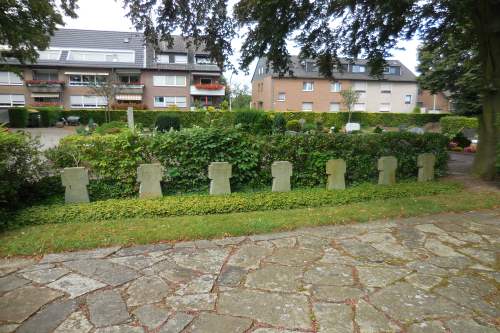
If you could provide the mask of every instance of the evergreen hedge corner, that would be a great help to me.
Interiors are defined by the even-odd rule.
[[[13,128],[26,128],[28,125],[29,112],[27,108],[23,107],[13,107],[15,108],[10,108],[8,109],[9,119],[9,126]]]

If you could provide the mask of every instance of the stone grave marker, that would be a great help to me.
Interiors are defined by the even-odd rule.
[[[230,179],[232,175],[232,165],[227,162],[213,162],[209,164],[208,173],[208,178],[211,180],[210,185],[210,195],[228,194],[232,193],[231,192],[230,183]]]
[[[379,158],[378,162],[379,178],[378,184],[383,185],[390,185],[396,183],[396,179],[397,159],[393,156],[385,156],[380,158]]]
[[[272,187],[272,192],[286,192],[291,191],[291,187],[290,178],[292,175],[292,163],[285,161],[275,161],[271,167],[273,180]]]
[[[434,180],[434,167],[436,159],[435,155],[431,153],[425,153],[418,155],[417,161],[418,168],[418,181],[423,182],[430,181]]]
[[[65,203],[89,203],[89,197],[87,189],[87,185],[89,184],[88,170],[83,167],[72,167],[70,168],[64,168],[61,172],[61,178],[63,186],[65,186]]]
[[[163,177],[164,167],[159,163],[155,163],[151,164],[141,164],[137,169],[137,180],[140,184],[139,195],[140,198],[156,198],[162,196],[161,184],[160,183]]]
[[[345,184],[346,162],[342,159],[331,159],[326,164],[326,172],[328,176],[327,183],[327,190],[345,189]]]
[[[347,133],[349,133],[355,131],[360,131],[361,129],[360,123],[356,123],[352,122],[354,123],[347,123],[345,127]]]

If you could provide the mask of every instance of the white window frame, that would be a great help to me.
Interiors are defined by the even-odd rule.
[[[386,102],[382,102],[381,104],[380,102],[379,108],[379,112],[390,112],[391,110],[391,103]]]
[[[330,83],[330,91],[336,93],[337,93],[341,92],[342,88],[342,86],[341,82],[337,81]]]
[[[96,77],[103,77],[103,82],[106,81],[106,75],[97,75],[77,74],[67,74],[68,78],[68,82],[69,86],[93,86],[91,85],[99,86],[99,82]],[[80,82],[76,81],[71,81],[71,76],[80,76],[81,80]],[[86,82],[83,81],[83,76],[88,76],[93,77],[93,80]]]
[[[390,83],[389,83],[384,82],[380,83],[380,93],[385,94],[391,94],[392,92],[392,84]]]
[[[129,50],[115,50],[93,49],[79,49],[75,48],[69,50],[66,59],[67,61],[82,62],[94,62],[115,63],[135,63],[135,51]],[[124,54],[131,55],[131,59],[124,61],[108,61],[106,57],[116,55],[118,54]],[[102,59],[93,59],[89,58],[90,54],[99,55],[103,55]],[[74,54],[82,53],[84,59],[74,59]],[[88,55],[83,55],[86,53]]]
[[[198,56],[195,56],[195,62],[196,64],[205,65],[212,65],[216,64],[210,59],[210,57],[200,55],[196,55]]]
[[[188,62],[188,55],[186,54],[175,54],[174,57],[174,63],[177,64],[187,64]]]
[[[313,111],[313,107],[314,103],[312,102],[302,102],[302,109],[300,109],[304,112],[311,112]],[[310,104],[310,108],[306,109],[304,108],[305,104]]]
[[[187,106],[187,97],[185,96],[155,96],[154,95],[153,100],[154,107],[158,107],[165,108],[171,106],[175,106],[181,108],[186,108]],[[163,101],[159,102],[160,97]],[[166,101],[169,100],[171,101]]]
[[[279,92],[278,95],[277,100],[278,102],[282,102],[286,101],[286,93],[284,92]]]
[[[93,95],[71,95],[70,98],[70,108],[74,108],[93,109],[102,108],[107,106],[107,97],[103,96]],[[90,99],[94,99],[94,103],[88,103],[86,102]],[[73,103],[74,100],[78,100],[79,99],[81,103],[77,104],[78,103]]]
[[[355,103],[353,107],[353,111],[366,111],[366,103]],[[363,107],[358,107],[361,106]]]
[[[314,91],[314,81],[303,81],[303,91],[307,92],[311,92]],[[310,85],[310,89],[306,89],[306,86],[307,88],[309,84]]]
[[[365,65],[361,65],[356,64],[352,65],[352,73],[365,73],[366,71],[366,67]],[[357,72],[356,70],[355,72],[355,68],[358,68]]]
[[[182,75],[154,75],[153,78],[153,86],[162,87],[185,87],[187,83],[187,79],[186,76]],[[174,84],[168,84],[167,81],[167,77],[174,77]],[[183,83],[182,84],[177,81],[183,81]]]
[[[329,108],[329,112],[340,112],[340,103],[338,102],[331,102]],[[334,108],[333,110],[332,106],[336,106],[335,110]]]
[[[0,85],[11,86],[19,86],[23,85],[23,81],[21,77],[15,73],[6,71],[1,71],[0,73],[6,73],[7,79],[7,81],[5,82],[0,82]]]
[[[355,90],[357,92],[366,92],[367,90],[367,81],[354,81],[353,84],[353,90]],[[361,85],[364,87],[361,89],[356,86],[360,86]]]
[[[408,105],[411,104],[412,104],[413,99],[413,95],[411,94],[405,94],[404,99],[404,103]],[[406,99],[409,97],[409,100]]]
[[[62,53],[62,50],[47,49],[45,50],[37,50],[37,51],[39,55],[37,60],[43,60],[48,61],[52,60],[59,61]],[[47,57],[43,57],[42,55],[48,55]]]
[[[0,107],[6,107],[23,106],[26,104],[26,100],[25,95],[21,94],[0,94],[0,96],[8,96],[9,103],[8,104],[6,103],[0,102]],[[17,102],[21,100],[19,99],[15,99],[14,96],[16,96],[19,98],[21,95],[23,101],[20,103]]]

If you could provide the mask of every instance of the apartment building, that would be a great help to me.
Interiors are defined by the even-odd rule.
[[[334,112],[347,111],[340,94],[342,90],[351,88],[358,92],[359,97],[358,101],[354,106],[354,111],[373,112],[386,112],[407,113],[412,112],[416,105],[418,89],[415,75],[399,61],[390,59],[381,79],[370,76],[366,60],[359,60],[352,64],[345,62],[342,70],[335,74],[335,80],[329,80],[320,74],[313,60],[301,60],[296,56],[291,58],[293,75],[287,75],[280,77],[267,67],[265,58],[259,59],[252,80],[252,103],[253,107],[266,110],[286,111]]]
[[[423,90],[419,89],[418,94],[417,102],[417,106],[421,108],[421,113],[448,113],[453,111],[453,103],[449,97],[449,93],[445,92],[439,92],[434,94],[428,90]]]
[[[143,33],[68,29],[56,30],[47,50],[41,51],[37,63],[21,65],[14,59],[8,60],[9,64],[20,67],[22,76],[6,71],[0,72],[0,108],[6,109],[15,106],[23,106],[60,105],[67,109],[101,108],[107,105],[107,98],[93,88],[105,82],[110,83],[115,87],[111,103],[143,104],[149,109],[164,109],[174,106],[182,110],[189,110],[195,106],[219,105],[225,93],[225,87],[219,83],[222,73],[219,67],[212,63],[206,51],[189,47],[183,38],[175,35],[172,48],[163,42],[157,50],[145,44]]]

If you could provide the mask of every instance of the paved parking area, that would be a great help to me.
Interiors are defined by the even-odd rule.
[[[54,147],[58,145],[60,140],[65,137],[76,133],[76,127],[71,126],[67,126],[63,128],[49,127],[51,128],[26,128],[22,129],[22,131],[30,133],[32,137],[37,137],[40,141],[42,148],[40,149],[45,150]]]
[[[289,232],[215,240],[141,246],[126,248],[113,247],[81,252],[50,254],[38,260],[27,258],[0,259],[0,332],[131,332],[254,332],[258,333],[297,332],[332,332],[487,333],[500,331],[500,209],[462,214],[443,214],[424,217],[305,229]]]

